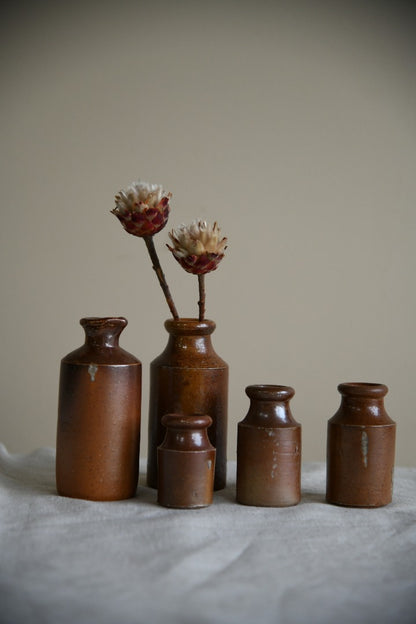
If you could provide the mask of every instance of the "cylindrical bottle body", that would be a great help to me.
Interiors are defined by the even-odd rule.
[[[89,344],[62,359],[60,373],[56,460],[56,480],[58,493],[64,496],[103,501],[129,498],[135,495],[138,477],[140,433],[141,395],[141,365],[138,360],[117,346],[108,347]],[[112,360],[119,363],[111,364]]]
[[[250,409],[245,419],[238,424],[237,455],[237,502],[247,505],[284,507],[298,504],[301,496],[301,427],[292,417],[289,406],[289,400],[294,394],[294,389],[283,386],[250,386],[245,390],[251,399]]]
[[[179,453],[173,450],[158,448],[158,483],[158,501],[162,506],[185,509],[205,507],[212,503],[215,465],[215,449],[208,451]]]
[[[326,498],[327,502],[345,506],[368,507],[379,507],[389,504],[392,499],[395,446],[395,432],[396,426],[384,410],[383,398],[387,391],[387,387],[381,384],[356,384],[340,384],[339,389],[342,395],[341,406],[335,416],[328,421],[327,438],[327,475]]]
[[[257,506],[274,506],[279,507],[295,505],[299,503],[301,494],[301,433],[300,427],[286,428],[282,429],[274,428],[256,428],[239,423],[238,427],[237,454],[237,501],[242,504]]]
[[[228,366],[214,351],[211,344],[210,336],[216,325],[211,321],[199,322],[193,319],[169,320],[166,325],[170,334],[168,345],[164,352],[150,364],[150,393],[147,484],[151,487],[157,487],[157,447],[163,442],[166,428],[162,425],[162,418],[164,414],[176,412],[188,415],[197,413],[210,415],[213,422],[207,434],[216,451],[216,461],[214,490],[222,489],[226,483],[226,472],[228,385]]]

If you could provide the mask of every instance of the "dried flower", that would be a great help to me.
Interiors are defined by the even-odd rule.
[[[116,206],[111,212],[118,218],[127,232],[144,239],[155,272],[172,315],[175,319],[179,317],[155,248],[153,236],[166,225],[170,211],[169,202],[172,193],[166,193],[160,185],[139,181],[131,184],[125,191],[121,191],[115,196]]]
[[[207,222],[202,220],[195,220],[188,226],[182,225],[168,233],[174,247],[167,245],[170,250],[176,259],[186,271],[194,274],[201,275],[215,270],[223,257],[227,244],[227,238],[220,238],[220,230],[216,222],[212,225],[207,224]]]
[[[198,305],[199,307],[199,320],[203,321],[205,313],[205,274],[215,270],[223,257],[227,244],[227,238],[220,238],[220,230],[216,222],[212,225],[207,224],[207,222],[202,220],[195,220],[188,226],[182,225],[168,233],[174,247],[167,246],[173,254],[176,259],[187,272],[198,275],[199,297]]]
[[[169,201],[172,193],[166,193],[162,186],[141,181],[133,182],[126,190],[119,191],[115,197],[116,206],[111,212],[118,218],[126,231],[135,236],[143,238],[148,250],[157,277],[172,315],[175,320],[179,317],[157,254],[153,238],[166,224],[168,219],[170,210]],[[216,222],[212,226],[201,220],[195,220],[188,226],[182,225],[170,232],[169,236],[173,246],[167,245],[176,259],[186,271],[198,275],[199,295],[199,319],[203,321],[205,312],[205,274],[215,270],[224,256],[224,252],[227,246],[227,238],[220,236],[220,230]]]
[[[140,237],[152,236],[158,232],[166,225],[168,219],[170,208],[168,203],[172,193],[166,193],[160,185],[156,184],[150,184],[142,181],[138,181],[131,184],[126,190],[122,190],[115,196],[116,206],[111,212],[118,218],[127,232],[133,235]]]

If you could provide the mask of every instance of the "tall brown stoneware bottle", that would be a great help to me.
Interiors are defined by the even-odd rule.
[[[364,383],[343,383],[337,386],[342,398],[340,408],[328,422],[327,443],[327,475],[326,498],[329,503],[346,506],[367,507],[378,507],[386,505],[391,502],[392,496],[396,425],[384,410],[384,397],[389,390],[384,384]]]
[[[251,385],[246,388],[246,393],[250,400],[249,410],[245,418],[238,425],[237,454],[237,502],[245,505],[279,507],[291,506],[299,503],[301,495],[301,425],[292,417],[289,402],[296,392],[291,387],[276,385]]]
[[[156,488],[158,483],[157,464],[157,447],[162,444],[166,430],[162,423],[162,417],[168,413],[178,413],[183,415],[204,414],[209,415],[213,421],[208,433],[210,441],[216,450],[216,462],[214,486],[216,490],[224,488],[226,484],[227,405],[228,401],[228,366],[214,351],[210,337],[216,326],[213,321],[188,318],[168,319],[164,325],[169,334],[168,342],[164,352],[152,362],[150,368],[150,393],[147,482],[150,487]]]
[[[60,374],[56,460],[56,480],[58,493],[64,496],[103,501],[125,499],[135,496],[138,476],[141,404],[141,362],[119,346],[119,335],[128,323],[124,317],[111,318],[84,318],[79,321],[86,333],[85,344],[62,359]]]

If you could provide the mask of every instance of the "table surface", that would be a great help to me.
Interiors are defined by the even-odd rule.
[[[155,491],[143,486],[143,474],[135,498],[125,501],[101,503],[61,497],[56,494],[54,473],[55,451],[45,447],[26,455],[11,455],[0,444],[0,623],[5,624],[35,623],[166,624],[250,623],[297,624],[391,623],[416,624],[416,468],[395,468],[393,504],[380,509],[351,509],[329,505],[324,502],[325,464],[309,463],[302,466],[302,500],[299,506],[279,509],[241,506],[235,503],[235,462],[229,462],[229,486],[215,495],[213,504],[208,508],[193,510],[170,510],[157,505]]]

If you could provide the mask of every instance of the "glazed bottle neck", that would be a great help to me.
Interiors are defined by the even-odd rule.
[[[80,323],[83,327],[85,332],[85,344],[89,347],[98,349],[109,348],[117,348],[119,345],[119,338],[121,333],[127,324],[127,320],[122,317],[114,317],[98,318],[94,317],[81,319]]]
[[[351,424],[361,424],[363,420],[368,420],[375,424],[384,422],[385,420],[389,418],[384,407],[384,398],[347,396],[343,395],[341,399],[341,403],[338,413],[342,415],[348,414],[348,418]]]
[[[384,396],[388,393],[388,389],[384,384],[364,383],[343,383],[338,386],[338,390],[341,395],[341,401],[339,409],[331,420],[333,422],[347,422],[353,425],[361,425],[364,423],[377,425],[378,424],[384,424],[393,422],[385,411],[384,404]]]
[[[345,396],[345,394],[341,399],[341,406],[355,411],[368,410],[375,415],[380,414],[384,409],[384,398],[364,397]]]
[[[341,395],[341,409],[347,409],[353,413],[357,413],[366,411],[375,417],[384,415],[384,396],[388,393],[388,388],[383,384],[355,382],[339,383],[338,390]]]
[[[165,439],[162,446],[178,450],[200,450],[206,448],[207,440],[207,435],[206,431],[196,430],[191,430],[185,431],[172,428],[167,430]]]
[[[176,336],[170,335],[168,342],[168,348],[178,351],[184,351],[182,352],[191,351],[203,355],[210,354],[213,349],[210,336]]]
[[[298,426],[298,424],[294,419],[291,412],[289,404],[290,399],[294,396],[294,389],[286,386],[260,385],[255,386],[247,386],[246,393],[250,399],[250,407],[247,415],[244,421],[245,424],[265,428]]]
[[[172,349],[176,351],[191,351],[203,355],[207,355],[213,353],[213,349],[211,339],[211,335],[215,329],[215,323],[209,320],[201,321],[194,319],[183,318],[185,319],[170,319],[164,323],[169,334],[168,349]]]
[[[162,423],[166,428],[165,436],[162,447],[180,451],[195,451],[211,449],[212,448],[208,438],[207,429],[212,423],[212,419],[206,415],[194,415],[166,414],[162,419]]]
[[[271,427],[284,425],[289,426],[294,424],[294,420],[289,407],[288,401],[283,402],[263,401],[251,398],[249,411],[246,418],[247,424],[254,424],[257,426]]]

